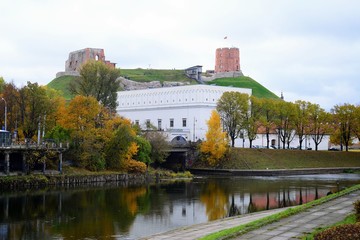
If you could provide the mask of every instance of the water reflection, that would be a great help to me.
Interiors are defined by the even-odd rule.
[[[95,238],[134,239],[183,226],[210,221],[222,218],[264,210],[303,204],[326,195],[330,192],[335,192],[344,187],[360,183],[359,175],[331,175],[299,177],[265,178],[203,178],[195,179],[191,182],[183,182],[156,184],[141,186],[128,186],[106,185],[98,187],[94,186],[85,186],[81,188],[55,189],[17,193],[1,193],[0,198],[0,239],[72,239]]]

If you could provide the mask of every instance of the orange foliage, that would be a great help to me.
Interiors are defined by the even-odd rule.
[[[219,162],[226,152],[228,148],[228,141],[226,132],[223,132],[221,125],[220,116],[217,111],[213,110],[210,118],[208,122],[207,121],[208,129],[206,136],[206,141],[200,144],[200,149],[201,153],[205,155],[206,159],[210,166],[215,166]]]

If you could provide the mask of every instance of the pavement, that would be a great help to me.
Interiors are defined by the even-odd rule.
[[[249,239],[254,240],[277,240],[298,239],[307,233],[311,232],[316,228],[328,226],[342,220],[348,215],[354,211],[353,203],[360,198],[360,190],[311,208],[305,211],[280,220],[257,229],[235,238],[245,240]],[[177,229],[168,232],[162,233],[144,238],[142,239],[157,240],[167,239],[180,240],[188,240],[197,239],[206,235],[251,222],[255,220],[260,219],[285,210],[285,208],[280,209],[276,209],[224,219]]]

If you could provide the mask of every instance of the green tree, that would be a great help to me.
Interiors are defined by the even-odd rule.
[[[200,151],[204,156],[205,160],[207,161],[210,166],[216,166],[225,154],[228,148],[227,134],[223,131],[221,125],[220,116],[217,111],[213,110],[210,118],[207,123],[208,127],[208,131],[206,133],[206,140],[200,144]]]
[[[121,169],[123,161],[134,141],[135,137],[135,131],[131,128],[130,124],[124,124],[126,123],[122,124],[118,127],[113,134],[113,136],[110,140],[106,147],[106,165],[108,169],[117,169],[117,170]]]
[[[252,148],[252,141],[256,139],[259,127],[260,127],[261,123],[260,119],[262,107],[261,101],[257,98],[253,96],[251,96],[249,100],[251,104],[250,110],[246,112],[245,117],[245,128],[250,144],[250,148]]]
[[[151,145],[149,141],[143,137],[141,136],[136,136],[135,139],[135,141],[138,147],[138,151],[136,155],[134,157],[135,160],[145,163],[148,166],[152,163],[152,159],[150,158],[151,152]]]
[[[237,92],[225,92],[218,101],[216,109],[220,115],[224,128],[231,140],[231,146],[234,147],[235,143],[235,139],[239,137],[241,131],[244,127],[245,120],[245,116],[249,108],[249,101],[248,103],[249,95]]]
[[[6,84],[6,83],[3,77],[0,76],[0,93],[3,93],[4,88]]]
[[[80,70],[80,77],[75,79],[70,85],[70,92],[73,94],[77,94],[85,96],[92,96],[99,102],[112,110],[116,110],[117,102],[117,93],[120,89],[120,82],[117,78],[121,75],[119,69],[113,68],[100,61],[89,61],[84,64]]]
[[[356,138],[357,136],[359,142],[360,140],[360,105],[359,105],[357,106],[356,106],[354,114],[355,118],[354,116],[354,123],[353,132]]]
[[[144,137],[150,142],[151,148],[151,152],[150,157],[152,161],[153,162],[159,164],[165,161],[169,154],[169,151],[168,151],[171,147],[166,137],[162,132],[154,131],[147,131],[144,133]]]
[[[22,127],[22,131],[24,136],[27,140],[31,139],[36,133],[40,125],[44,124],[44,117],[50,110],[52,106],[50,104],[49,98],[47,97],[45,88],[40,86],[36,83],[27,82],[27,85],[19,90],[19,94],[18,103],[20,107],[20,123]]]

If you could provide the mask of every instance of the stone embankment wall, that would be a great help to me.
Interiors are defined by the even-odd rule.
[[[0,189],[19,189],[38,188],[48,186],[62,186],[66,187],[87,184],[103,183],[114,182],[119,182],[135,184],[144,184],[151,178],[144,174],[107,174],[105,175],[40,175],[20,176],[13,178],[9,179],[5,177],[0,179]]]

